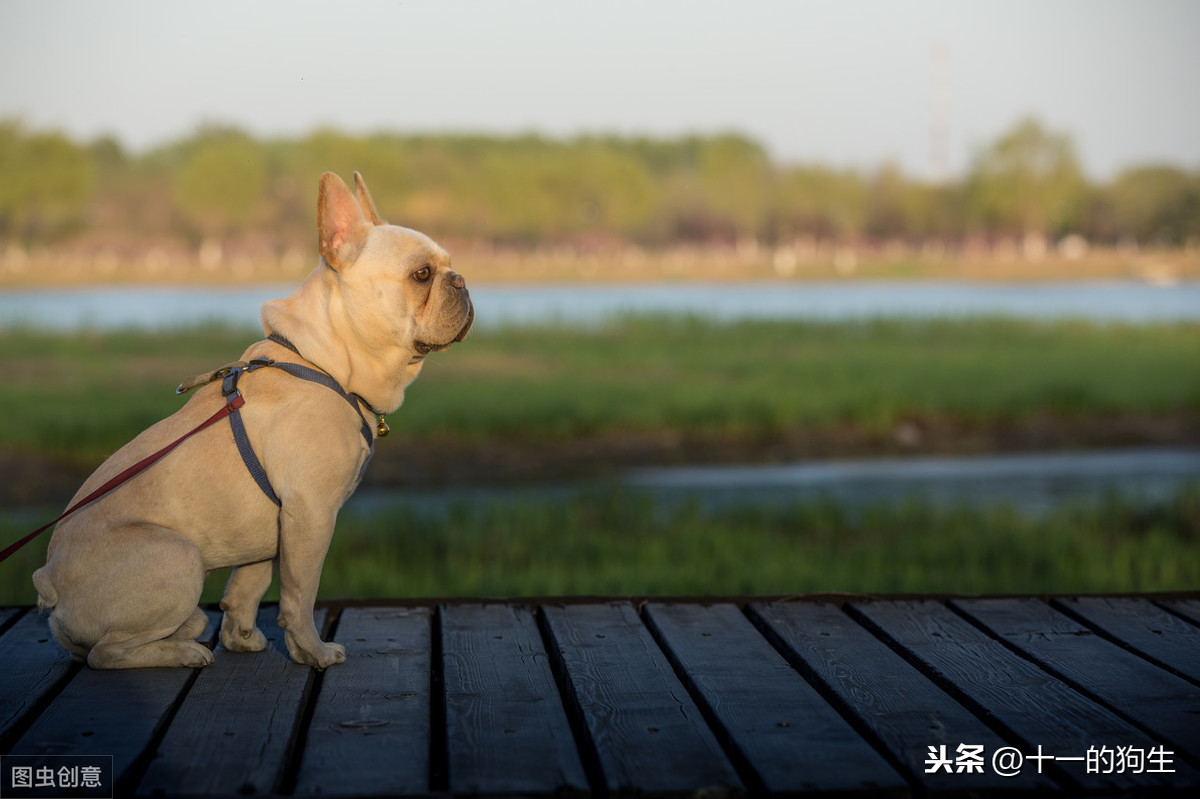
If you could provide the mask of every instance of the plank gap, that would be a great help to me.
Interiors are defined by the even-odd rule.
[[[311,668],[308,680],[300,700],[301,708],[285,751],[280,774],[276,782],[275,793],[289,795],[294,794],[300,770],[301,760],[307,744],[308,733],[324,681],[324,672]],[[341,617],[342,609],[339,605],[328,608],[324,626],[319,632],[323,641],[333,641]]]
[[[124,774],[114,775],[114,795],[132,795],[148,770],[158,748],[191,690],[201,673],[201,669],[192,669],[189,677],[158,725],[154,729],[144,748],[127,769]],[[215,648],[219,638],[221,616],[211,611],[205,611],[211,629],[206,636],[198,637],[197,642],[211,650]]]
[[[766,785],[743,752],[736,744],[732,734],[722,722],[678,657],[668,644],[653,615],[646,612],[649,603],[642,603],[637,606],[637,613],[656,644],[666,657],[671,667],[700,712],[705,722],[713,732],[719,744],[745,785],[753,795],[762,795],[766,793]]]
[[[569,676],[561,650],[542,607],[538,605],[534,609],[534,615],[545,650],[548,654],[551,671],[554,680],[573,735],[578,753],[593,796],[608,797],[607,786],[598,751],[587,726],[583,710]]]
[[[947,603],[949,609],[1010,651],[1029,663],[1060,681],[1069,688],[1098,706],[1108,711],[1146,735],[1149,740],[1159,741],[1159,735],[1131,717],[1118,706],[1090,690],[1072,678],[1068,673],[1054,667],[1051,663],[1040,660],[1032,653],[1024,650],[1006,636],[997,634],[982,621],[972,616],[966,608],[960,607],[955,600]],[[1184,756],[1177,752],[1177,756]]]
[[[83,663],[72,661],[63,676],[58,680],[35,701],[26,711],[0,738],[0,755],[8,754],[11,747],[25,735],[49,707],[67,685],[86,667]]]
[[[38,612],[34,607],[28,608],[10,608],[0,609],[0,637],[4,634],[28,613],[36,613]]]
[[[824,681],[819,674],[806,663],[760,613],[756,605],[748,604],[742,610],[753,625],[785,660],[877,753],[902,776],[914,796],[922,795],[922,783],[906,764],[876,733],[833,688]],[[840,611],[845,613],[845,605],[837,605]]]
[[[869,633],[912,666],[1006,743],[1020,748],[1037,745],[1037,741],[1030,741],[1003,722],[983,704],[972,697],[967,689],[957,684],[953,679],[922,659],[917,653],[906,646],[854,604],[850,602],[842,609]],[[963,613],[952,601],[940,600],[930,600],[952,614],[957,615],[988,638],[1013,651],[1035,668],[1045,671],[1041,665],[1024,653],[1014,649],[975,619]],[[1060,766],[1052,763],[1045,772],[1047,778],[1053,780],[1061,789],[1074,790],[1081,786]]]
[[[1009,635],[1002,634],[999,629],[993,631],[981,617],[975,624],[988,635],[1038,668],[1061,682],[1071,690],[1109,712],[1122,721],[1147,736],[1148,740],[1170,746],[1179,760],[1193,767],[1200,767],[1200,758],[1194,755],[1195,750],[1182,751],[1190,741],[1185,738],[1176,738],[1165,732],[1154,729],[1144,720],[1139,720],[1137,713],[1128,711],[1129,705],[1112,697],[1106,698],[1104,690],[1091,688],[1071,673],[1071,664],[1056,665],[1053,654],[1038,654],[1037,650],[1032,648],[1026,651]],[[952,600],[949,606],[970,618],[971,611],[969,607],[956,607],[961,600]],[[1046,599],[1032,599],[1041,603],[1053,613],[1058,613]],[[1152,668],[1159,667],[1134,652],[1134,657],[1144,660]],[[1127,654],[1123,648],[1118,647],[1118,651]],[[1102,636],[1096,640],[1106,641]],[[1004,600],[990,600],[996,602]]]
[[[430,716],[429,751],[429,777],[428,782],[431,793],[444,793],[449,791],[449,736],[447,724],[447,701],[444,672],[444,650],[442,629],[443,619],[442,605],[435,604],[430,615]]]
[[[1194,626],[1200,627],[1200,611],[1194,615],[1188,612],[1188,608],[1192,605],[1200,605],[1200,599],[1193,602],[1188,605],[1184,605],[1182,600],[1176,601],[1155,601],[1154,604],[1158,607]]]
[[[1061,598],[1057,597],[1050,601],[1050,606],[1091,631],[1095,635],[1148,662],[1200,688],[1200,681],[1185,673],[1178,670],[1168,663],[1163,661],[1131,642],[1127,641],[1105,628],[1098,622],[1093,621]]]

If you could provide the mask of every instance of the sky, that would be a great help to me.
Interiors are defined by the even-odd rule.
[[[462,0],[201,2],[6,0],[0,3],[0,118],[18,118],[32,129],[59,129],[82,141],[109,134],[137,152],[187,135],[201,124],[233,125],[258,136],[300,136],[322,126],[353,133],[402,132],[538,133],[561,138],[588,132],[664,136],[739,132],[758,141],[780,163],[818,163],[866,171],[893,162],[913,176],[932,178],[962,174],[976,154],[1027,115],[1072,138],[1086,173],[1104,181],[1127,166],[1159,162],[1200,170],[1200,0],[894,0],[685,2],[680,0]]]

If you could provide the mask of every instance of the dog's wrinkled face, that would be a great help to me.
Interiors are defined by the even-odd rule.
[[[415,361],[432,352],[442,350],[465,338],[474,320],[474,310],[463,277],[450,268],[450,254],[422,233],[396,226],[377,225],[370,231],[353,266],[344,272],[342,282],[351,317],[365,329],[388,331],[391,341],[411,350]]]

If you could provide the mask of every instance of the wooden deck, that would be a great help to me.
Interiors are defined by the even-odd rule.
[[[906,795],[1057,791],[1067,795],[1117,792],[1196,796],[1200,783],[1200,593],[1185,596],[938,599],[840,597],[714,601],[551,600],[486,603],[334,604],[319,610],[319,626],[348,649],[348,661],[321,674],[291,663],[284,653],[272,608],[263,608],[260,623],[273,645],[258,655],[216,651],[216,664],[204,669],[97,672],[73,663],[50,641],[45,619],[26,609],[0,609],[0,755],[111,755],[117,795],[542,795],[584,794],[689,795],[839,793]]]

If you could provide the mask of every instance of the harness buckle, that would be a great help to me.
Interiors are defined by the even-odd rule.
[[[273,365],[274,361],[268,358],[256,358],[249,361],[236,361],[225,365],[214,371],[203,373],[183,381],[177,388],[175,393],[179,395],[198,387],[217,380],[226,380],[235,372],[246,371]],[[224,396],[228,396],[233,392],[223,391]]]
[[[222,392],[222,396],[227,398],[238,394],[237,382],[246,366],[235,366],[228,369],[225,375],[223,375]]]
[[[177,395],[185,393],[193,389],[211,382],[227,377],[234,369],[245,366],[247,362],[241,361],[236,361],[225,365],[214,371],[200,374],[185,380],[179,384],[175,391]]]

